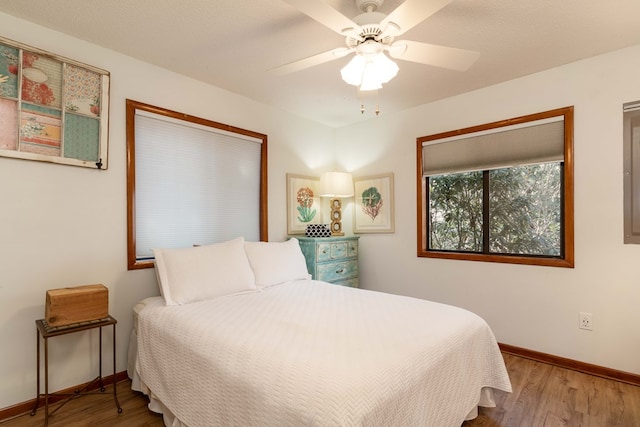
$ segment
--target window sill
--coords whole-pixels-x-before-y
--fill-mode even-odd
[[[473,253],[460,253],[433,251],[418,251],[417,256],[420,257],[458,260],[477,261],[516,264],[532,265],[567,268],[574,268],[574,263],[573,259],[566,258],[549,258],[509,255],[492,255]]]

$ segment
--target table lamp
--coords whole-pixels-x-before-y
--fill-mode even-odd
[[[330,203],[331,207],[331,234],[334,236],[343,236],[342,226],[341,198],[352,197],[354,192],[352,176],[350,173],[336,172],[326,172],[321,176],[320,185],[320,197],[331,197]]]

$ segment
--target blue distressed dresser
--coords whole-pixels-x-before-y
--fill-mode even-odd
[[[295,236],[298,240],[303,253],[306,259],[307,268],[313,279],[320,280],[340,285],[354,287],[358,287],[359,283],[358,262],[358,242],[359,236],[328,237],[322,238]]]

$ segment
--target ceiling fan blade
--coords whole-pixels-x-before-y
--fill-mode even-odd
[[[338,48],[312,56],[277,67],[270,69],[269,72],[278,75],[283,75],[299,71],[308,68],[343,57],[352,52],[352,49],[344,48]]]
[[[406,0],[386,17],[382,21],[380,25],[385,35],[398,36],[406,32],[444,7],[454,0]]]
[[[390,55],[394,58],[460,71],[465,71],[476,61],[480,54],[479,52],[472,51],[436,45],[406,40],[395,41],[388,49]]]
[[[286,3],[339,34],[346,36],[349,35],[358,39],[361,29],[357,24],[321,0],[282,0]]]

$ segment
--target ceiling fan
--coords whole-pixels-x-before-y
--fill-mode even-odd
[[[298,71],[340,58],[352,53],[356,54],[350,63],[341,70],[342,77],[347,83],[358,86],[362,91],[378,89],[396,75],[398,66],[384,54],[385,50],[393,58],[460,71],[466,71],[479,56],[479,52],[460,49],[407,40],[394,40],[401,35],[441,9],[454,0],[406,0],[387,16],[377,11],[385,0],[355,0],[356,6],[364,12],[351,20],[321,0],[282,0],[288,4],[339,34],[346,36],[346,47],[337,48],[271,69],[275,74],[286,74]]]

